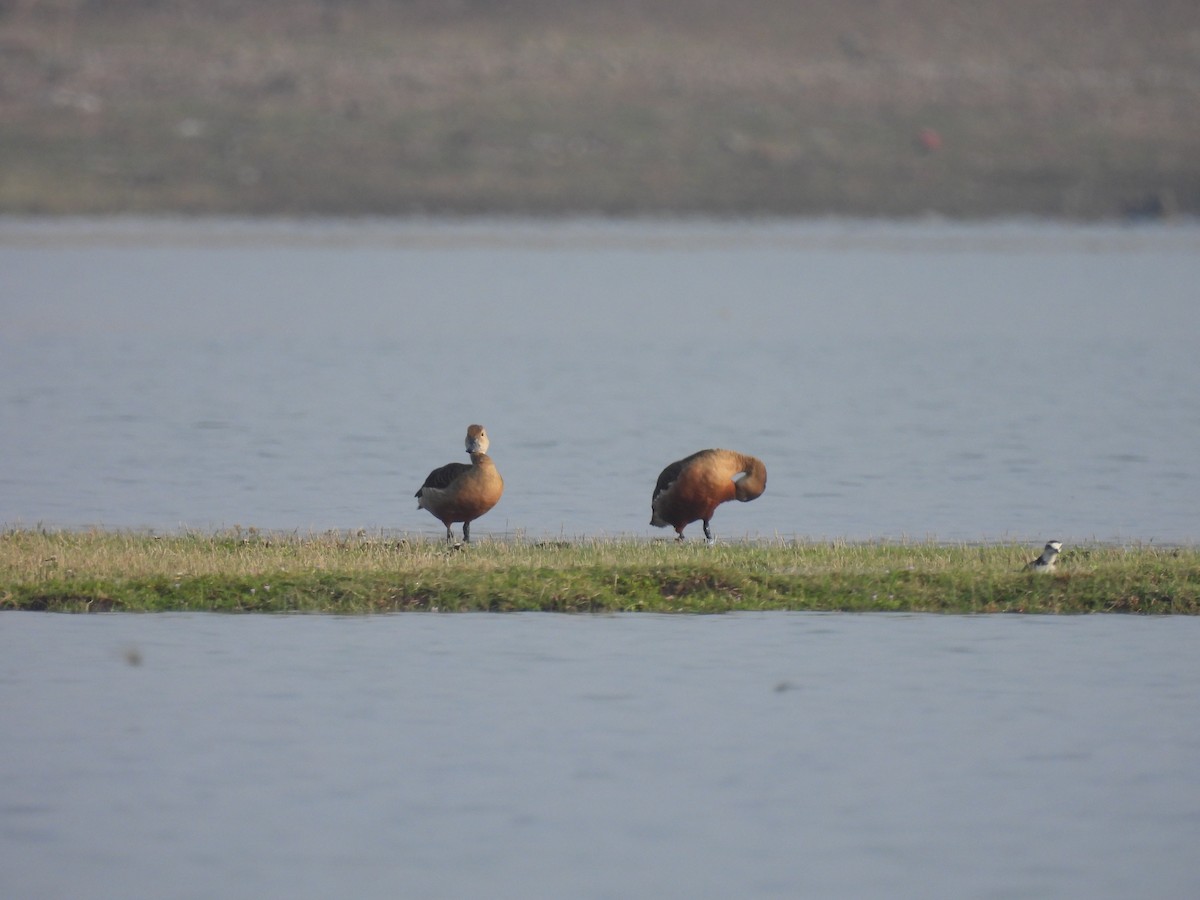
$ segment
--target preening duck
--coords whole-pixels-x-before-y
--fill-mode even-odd
[[[499,500],[503,492],[503,479],[486,452],[490,444],[486,431],[482,425],[472,424],[468,428],[465,440],[466,451],[470,456],[471,464],[453,462],[432,470],[415,496],[418,500],[418,508],[428,510],[445,525],[447,539],[453,541],[452,523],[463,522],[463,541],[469,542],[469,527],[471,522],[488,512]]]
[[[765,464],[755,457],[724,449],[709,449],[700,451],[668,465],[659,476],[652,497],[652,525],[657,527],[674,526],[680,541],[684,539],[683,531],[687,524],[698,520],[702,521],[706,539],[713,541],[710,522],[717,506],[729,500],[747,502],[760,496],[765,490],[767,475]]]

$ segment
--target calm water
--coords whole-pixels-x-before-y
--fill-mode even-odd
[[[647,535],[649,493],[663,464],[706,445],[757,453],[771,469],[767,494],[717,513],[719,536],[1196,541],[1200,500],[1200,228],[873,224],[0,222],[0,525],[376,530],[440,534],[411,496],[431,467],[460,457],[466,424],[486,423],[509,490],[475,534]],[[488,897],[493,898],[1180,898],[1200,892],[1194,849],[1200,830],[1200,621],[1190,619],[767,615],[709,617],[401,616],[373,617],[63,616],[0,613],[0,896],[28,898]]]
[[[485,423],[508,493],[475,534],[663,535],[648,526],[650,491],[663,464],[705,446],[727,446],[762,456],[771,472],[768,492],[754,504],[724,506],[714,522],[718,535],[884,538],[1195,541],[1200,538],[1200,227],[818,223],[718,224],[469,222],[465,223],[3,222],[0,230],[0,524],[207,529],[240,525],[305,532],[347,527],[438,535],[440,527],[411,497],[431,467],[460,458],[466,424]]]
[[[515,898],[977,898],[1179,898],[1199,896],[1200,762],[1200,620],[1101,616],[1071,618],[781,614],[704,617],[407,614],[364,618],[193,615],[71,616],[8,612],[0,615],[0,893],[15,898]]]

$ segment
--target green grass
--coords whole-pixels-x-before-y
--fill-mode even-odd
[[[633,539],[580,540],[575,542],[485,541],[457,549],[439,541],[339,533],[305,536],[238,531],[164,536],[137,533],[16,530],[0,533],[0,608],[70,612],[193,610],[357,614],[410,610],[707,613],[750,610],[899,611],[955,613],[1089,613],[1200,614],[1200,548],[1067,546],[1055,575],[1027,574],[1021,567],[1035,552],[1022,544],[950,545],[931,543],[817,543],[778,541],[714,545]]]

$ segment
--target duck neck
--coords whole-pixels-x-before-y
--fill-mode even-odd
[[[765,489],[766,479],[766,467],[759,459],[749,456],[742,456],[740,461],[744,475],[736,481],[736,496],[738,500],[744,501],[753,500],[762,494]]]

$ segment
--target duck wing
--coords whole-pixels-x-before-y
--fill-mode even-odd
[[[709,452],[707,449],[692,454],[685,458],[669,464],[659,475],[652,497],[652,503],[659,495],[668,490],[673,483],[677,480],[684,469],[695,459]]]
[[[444,465],[431,471],[420,488],[414,496],[420,497],[424,488],[444,489],[450,485],[453,481],[465,472],[471,469],[471,465],[457,462]]]

